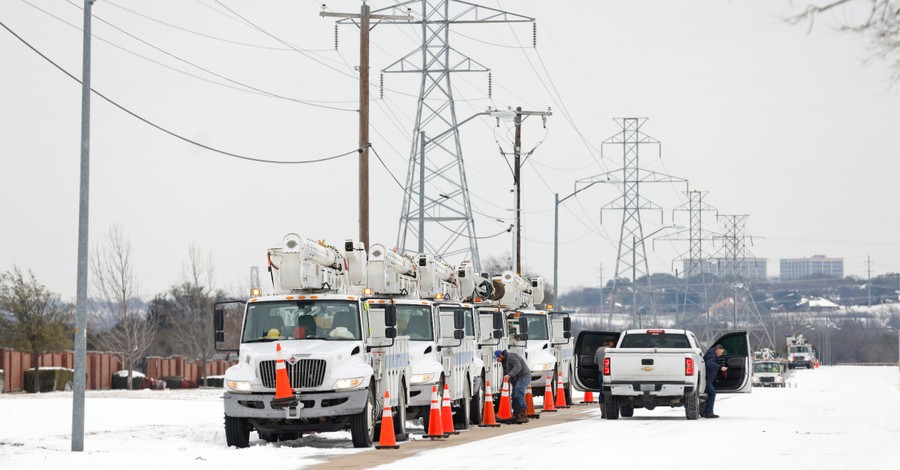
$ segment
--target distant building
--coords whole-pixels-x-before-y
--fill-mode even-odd
[[[766,279],[767,273],[767,260],[762,258],[745,258],[734,260],[727,258],[711,258],[702,260],[690,259],[682,260],[685,275],[690,272],[692,267],[699,273],[720,276],[730,276],[732,273],[744,279],[761,280]]]
[[[810,258],[780,259],[780,276],[782,280],[807,278],[811,276],[823,275],[838,278],[844,278],[844,263],[843,258],[829,258],[823,255],[815,255]]]

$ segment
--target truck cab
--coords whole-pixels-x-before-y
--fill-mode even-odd
[[[216,305],[214,315],[216,348],[239,337],[239,362],[226,371],[224,401],[226,441],[229,446],[248,447],[250,431],[254,430],[266,441],[291,439],[307,432],[323,432],[349,429],[354,447],[372,446],[381,420],[385,391],[390,393],[395,434],[401,439],[407,437],[402,412],[407,399],[410,374],[408,338],[396,335],[396,306],[390,298],[373,298],[362,295],[366,254],[359,242],[347,241],[344,252],[326,244],[288,234],[280,247],[268,250],[269,267],[273,283],[273,293],[264,296],[256,294],[247,302],[225,302]],[[276,384],[276,344],[280,347],[293,397],[285,404],[274,401]],[[228,329],[227,310],[243,312],[239,333]]]

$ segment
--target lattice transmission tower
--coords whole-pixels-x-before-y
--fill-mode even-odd
[[[719,215],[723,231],[719,238],[723,244],[715,258],[718,264],[717,281],[718,293],[716,303],[710,306],[707,315],[707,328],[703,335],[707,342],[725,333],[738,330],[746,331],[750,334],[751,347],[758,349],[764,347],[773,348],[773,341],[759,311],[751,290],[753,279],[760,277],[761,271],[757,258],[752,255],[748,246],[753,244],[753,238],[748,234],[746,225],[749,215]]]
[[[623,311],[616,306],[621,297],[618,279],[625,277],[631,278],[631,316],[622,324],[634,327],[643,326],[639,316],[648,304],[654,325],[659,325],[653,305],[651,278],[646,254],[644,233],[641,218],[641,211],[654,210],[661,211],[661,207],[640,195],[640,186],[644,183],[686,183],[685,179],[641,168],[640,163],[640,146],[653,145],[659,149],[659,141],[642,132],[641,128],[648,118],[620,118],[615,120],[621,127],[621,131],[603,142],[604,152],[610,146],[621,147],[623,166],[618,169],[606,172],[578,181],[577,184],[588,184],[599,181],[622,184],[622,196],[607,204],[601,208],[601,224],[603,211],[613,210],[622,212],[620,233],[610,306],[611,317]],[[646,280],[646,291],[644,295],[638,295],[638,280],[642,275]]]
[[[480,269],[480,259],[458,128],[461,123],[457,118],[451,78],[454,73],[489,72],[488,68],[450,47],[450,25],[534,22],[532,18],[457,0],[410,0],[374,12],[414,13],[416,19],[409,21],[382,20],[381,24],[419,25],[422,35],[420,47],[384,69],[383,73],[419,73],[421,77],[405,190],[399,222],[397,248],[405,252],[430,252],[443,259],[460,256],[472,260],[476,269]]]

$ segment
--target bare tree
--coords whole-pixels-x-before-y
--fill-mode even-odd
[[[183,355],[189,359],[201,361],[201,372],[205,385],[206,379],[206,363],[216,354],[213,339],[212,313],[214,302],[222,295],[214,290],[214,266],[210,255],[203,256],[199,248],[192,244],[189,249],[189,257],[183,268],[183,278],[180,283],[171,287],[168,293],[171,303],[171,311],[167,313],[169,319],[168,341],[175,353]]]
[[[133,389],[133,370],[136,364],[147,352],[154,340],[158,325],[156,319],[150,316],[141,307],[139,296],[139,284],[133,272],[132,251],[131,243],[119,227],[113,226],[109,231],[103,243],[95,247],[95,252],[91,259],[90,267],[92,276],[93,297],[97,298],[100,306],[93,312],[99,323],[110,325],[109,329],[93,337],[94,342],[103,349],[122,354],[127,371],[127,389]]]
[[[863,36],[869,44],[872,54],[869,60],[877,60],[885,62],[891,70],[891,78],[894,83],[900,81],[900,0],[829,0],[824,2],[808,3],[802,12],[786,17],[787,21],[791,24],[808,23],[810,32],[814,26],[816,19],[826,12],[840,13],[840,17],[838,29],[842,31],[856,33]],[[862,13],[854,12],[858,8]]]
[[[45,352],[62,349],[71,346],[70,328],[72,320],[72,307],[60,301],[58,294],[52,292],[37,281],[33,273],[29,271],[27,278],[18,267],[14,266],[12,271],[0,274],[0,343],[25,351],[29,351],[33,356],[35,372],[34,377],[34,390],[40,392],[38,368],[38,356]]]

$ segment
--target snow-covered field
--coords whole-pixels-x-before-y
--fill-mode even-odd
[[[721,419],[687,422],[681,409],[636,410],[634,417],[615,421],[599,420],[599,410],[590,407],[591,418],[543,428],[516,427],[523,431],[452,447],[428,450],[389,466],[399,468],[533,468],[552,469],[614,465],[641,468],[714,468],[731,470],[748,468],[893,469],[900,465],[900,376],[896,367],[824,367],[793,372],[788,379],[795,387],[780,389],[755,389],[751,395],[720,395],[715,409]],[[239,450],[225,447],[220,390],[196,390],[188,391],[108,391],[87,393],[85,452],[70,453],[71,393],[61,392],[33,395],[0,395],[0,468],[76,469],[206,469],[253,468],[269,470],[298,469],[326,461],[327,457],[367,451],[352,448],[348,433],[327,433],[278,444],[267,444],[251,435],[251,448]]]

